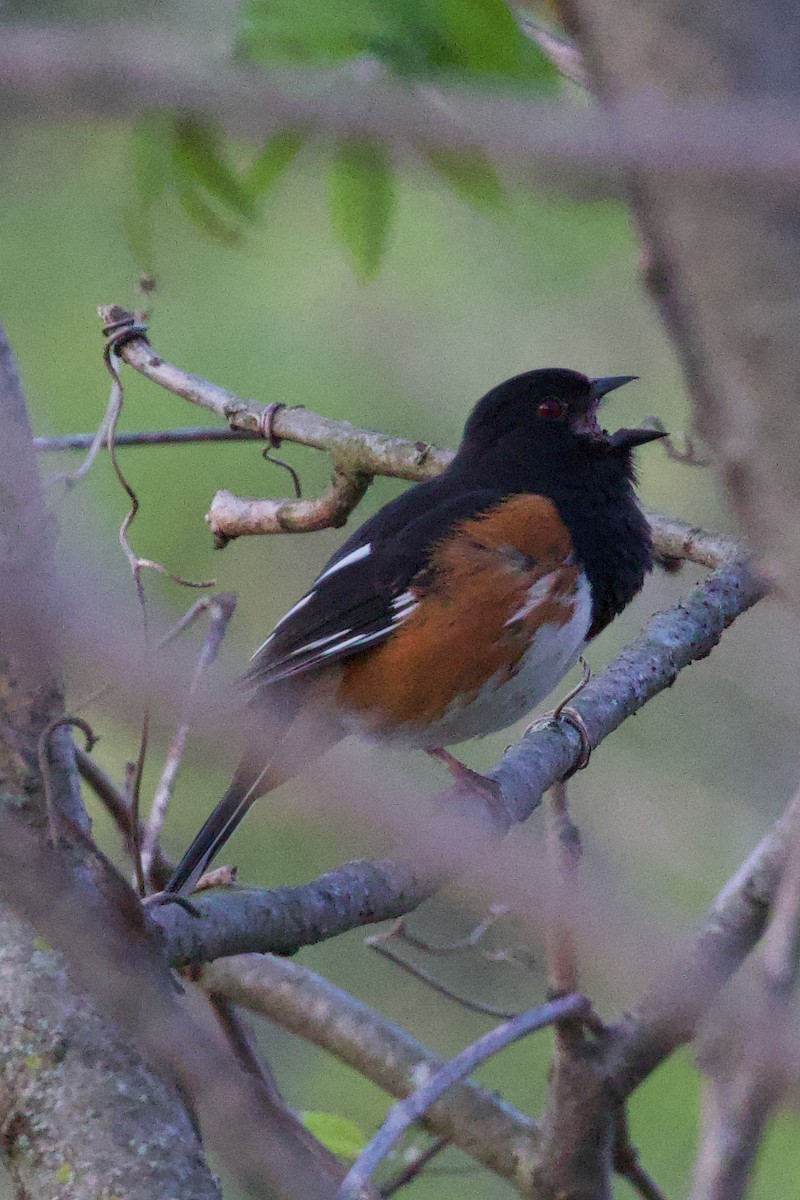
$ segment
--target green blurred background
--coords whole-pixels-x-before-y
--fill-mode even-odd
[[[535,366],[564,365],[595,374],[638,373],[642,379],[609,402],[606,421],[612,428],[657,412],[674,432],[686,429],[688,413],[678,366],[638,280],[636,244],[624,206],[506,187],[506,203],[492,215],[464,204],[416,161],[396,159],[396,209],[380,274],[369,286],[359,282],[331,233],[326,184],[328,149],[321,143],[305,148],[269,199],[261,221],[230,247],[201,236],[175,204],[156,212],[151,334],[157,350],[183,367],[258,400],[305,404],[328,415],[449,446],[456,443],[466,412],[488,386]],[[588,862],[625,908],[678,933],[698,915],[780,809],[792,787],[799,678],[778,607],[764,604],[733,627],[718,650],[607,742],[571,788]],[[36,433],[94,430],[101,418],[108,391],[95,308],[98,303],[137,304],[137,269],[121,232],[134,181],[128,126],[40,122],[3,125],[1,313],[19,358]],[[132,537],[137,550],[189,578],[213,577],[240,598],[218,670],[234,675],[345,533],[242,540],[216,553],[202,518],[217,487],[251,495],[284,495],[288,477],[263,462],[257,445],[123,450],[120,457],[143,503]],[[301,953],[297,959],[381,1010],[445,1056],[489,1029],[489,1021],[448,1004],[370,953],[355,933]],[[374,846],[337,814],[312,824],[294,801],[303,794],[302,780],[256,810],[230,848],[242,878],[265,884],[303,881]],[[648,1169],[670,1197],[686,1193],[697,1133],[698,1080],[687,1052],[656,1073],[631,1103],[632,1133]],[[53,491],[65,556],[84,555],[90,586],[109,603],[132,588],[115,533],[127,505],[104,456],[78,489]],[[263,1041],[288,1100],[298,1108],[336,1112],[371,1134],[389,1105],[385,1095],[318,1051],[269,1027]],[[676,465],[656,445],[641,452],[641,494],[646,503],[711,527],[730,527],[711,472]],[[490,964],[475,952],[427,965],[471,997],[513,1008],[537,1003],[545,993],[542,971]],[[166,849],[178,855],[225,785],[232,762],[193,743],[170,816]],[[549,1043],[545,1034],[508,1052],[481,1072],[482,1081],[535,1114],[544,1094]],[[511,1196],[511,1189],[452,1150],[408,1192],[421,1200]],[[701,575],[690,567],[674,578],[656,572],[635,604],[590,650],[595,671],[635,634],[649,613],[672,602]],[[779,1119],[765,1144],[753,1196],[778,1200],[798,1193],[797,1120],[793,1115]],[[141,380],[128,377],[123,429],[203,423],[203,414]],[[583,966],[601,1010],[609,1016],[636,996],[648,979],[608,968],[601,948]],[[482,913],[439,897],[414,918],[414,928],[438,941],[466,931]],[[97,710],[98,758],[117,779],[136,748],[137,730]],[[234,8],[187,2],[162,7],[161,19],[200,24],[209,37],[225,39]],[[310,494],[325,485],[329,465],[314,452],[284,446]],[[392,766],[429,792],[445,783],[440,769],[420,756],[392,757]],[[30,4],[6,6],[8,16],[92,18],[100,6]],[[170,584],[148,578],[160,622],[178,615],[193,597]],[[494,762],[514,732],[468,746],[463,756],[478,769]],[[358,514],[360,520],[403,486],[378,479]],[[541,814],[512,836],[538,857]],[[91,683],[84,663],[70,663],[73,698]],[[157,777],[158,743],[145,782],[151,790]],[[117,844],[101,814],[95,814],[111,848]],[[526,946],[541,965],[542,946]],[[67,465],[50,456],[45,471]]]

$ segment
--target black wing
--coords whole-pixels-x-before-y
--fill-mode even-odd
[[[387,639],[415,608],[418,594],[409,587],[426,565],[433,546],[448,534],[456,523],[474,516],[502,500],[503,493],[489,489],[454,494],[446,476],[411,489],[375,514],[340,548],[297,604],[288,612],[253,657],[246,679],[259,687],[275,683],[352,656]]]

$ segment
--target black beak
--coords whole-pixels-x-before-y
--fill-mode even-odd
[[[619,388],[630,382],[637,380],[638,376],[617,376],[613,377],[596,378],[592,382],[592,390],[595,397],[599,400],[610,392]]]
[[[608,440],[610,449],[620,451],[629,451],[639,446],[668,436],[667,431],[642,428],[621,429],[610,435]]]

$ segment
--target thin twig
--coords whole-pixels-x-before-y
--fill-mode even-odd
[[[703,1101],[703,1135],[695,1166],[693,1197],[697,1200],[742,1200],[748,1188],[757,1154],[769,1119],[797,1075],[792,1068],[796,1030],[795,998],[800,964],[798,929],[800,920],[800,792],[788,811],[785,855],[765,934],[757,1016],[748,1005],[744,1013],[734,1014],[721,1028],[718,1023],[698,1049],[698,1062],[708,1077]]]
[[[642,419],[641,424],[662,433],[661,446],[669,459],[683,465],[702,468],[710,466],[712,460],[703,456],[699,453],[692,437],[688,434],[683,434],[683,449],[679,448],[674,437],[668,433],[662,419],[657,416],[647,416]]]
[[[182,760],[189,732],[194,703],[204,674],[214,661],[236,606],[236,597],[230,593],[223,593],[211,598],[209,606],[209,629],[200,652],[190,684],[179,726],[170,743],[149,816],[144,829],[141,848],[143,874],[147,882],[152,885],[151,871],[167,811]]]
[[[763,964],[766,990],[772,994],[787,996],[796,987],[800,968],[800,820],[792,830],[782,873],[776,896],[773,902],[771,918],[764,939]]]
[[[285,1102],[279,1091],[273,1071],[266,1060],[257,1050],[253,1038],[236,1006],[226,997],[218,993],[208,992],[208,998],[217,1019],[242,1067],[259,1081],[268,1096],[274,1102],[285,1107]]]
[[[150,703],[146,701],[143,711],[139,745],[136,759],[126,781],[128,785],[127,793],[129,800],[131,818],[130,822],[132,846],[132,856],[137,889],[140,897],[147,895],[147,885],[143,866],[141,848],[141,829],[140,814],[141,786],[149,743],[150,725]]]
[[[76,765],[81,776],[92,789],[114,821],[124,840],[125,848],[133,861],[134,845],[132,836],[130,807],[125,794],[102,769],[91,755],[79,747],[75,747]],[[164,885],[172,873],[173,865],[161,849],[157,847],[151,868],[151,873],[154,883],[160,887]]]
[[[414,948],[433,956],[450,956],[475,946],[498,921],[509,912],[509,906],[498,904],[491,906],[486,916],[464,937],[448,943],[433,944],[409,932],[405,917],[398,918],[389,932],[385,935],[386,939],[393,937]]]
[[[489,1004],[469,999],[450,989],[423,968],[409,962],[401,957],[386,945],[386,941],[395,935],[391,932],[365,937],[365,944],[398,967],[445,998],[470,1011],[495,1018],[506,1020],[514,1019],[521,1015],[517,1012],[508,1011]]]
[[[637,1150],[631,1143],[626,1110],[622,1106],[617,1114],[614,1150],[614,1168],[616,1173],[627,1181],[633,1190],[645,1200],[665,1200],[663,1193],[640,1164]]]
[[[423,1150],[389,1181],[381,1187],[380,1194],[383,1200],[387,1200],[420,1175],[435,1157],[448,1147],[449,1143],[446,1139],[438,1138]]]
[[[252,443],[257,440],[257,434],[226,428],[182,427],[167,430],[115,432],[113,440],[116,447],[157,446],[166,446],[203,443],[232,442],[245,442]],[[39,453],[63,452],[91,448],[99,436],[100,442],[98,449],[107,449],[107,438],[105,429],[102,425],[96,434],[81,433],[56,436],[41,436],[33,438],[34,450]],[[71,479],[72,476],[52,476],[49,483],[62,479]],[[89,469],[85,462],[80,469],[83,474]]]
[[[577,45],[561,33],[555,33],[551,28],[528,13],[517,10],[515,14],[519,27],[531,40],[535,42],[564,78],[584,89],[589,89],[588,76],[581,52]]]
[[[169,572],[160,564],[137,555],[130,544],[128,532],[139,511],[139,499],[135,490],[128,481],[119,464],[114,440],[117,425],[124,402],[124,392],[117,367],[118,359],[116,351],[126,338],[144,333],[145,326],[134,319],[123,322],[121,326],[111,323],[103,330],[106,338],[103,351],[104,362],[112,381],[106,424],[106,443],[113,469],[120,484],[130,500],[130,507],[120,526],[119,541],[131,568],[138,602],[140,607],[145,656],[150,657],[150,644],[147,599],[142,579],[142,571],[146,568],[152,569],[182,586],[205,588],[213,586],[213,581],[193,583]],[[141,849],[139,844],[141,784],[149,741],[150,716],[149,703],[145,702],[136,766],[131,783],[131,825],[136,881],[140,896],[146,895],[146,882],[141,860]]]
[[[154,645],[153,650],[162,649],[168,645],[195,622],[201,614],[209,608],[212,597],[204,596],[195,601],[181,618]],[[105,683],[81,699],[75,707],[75,711],[79,712],[93,705],[120,685],[120,680],[114,680]]]
[[[51,721],[44,729],[38,741],[38,761],[45,794],[45,800],[50,837],[52,845],[57,847],[64,823],[64,815],[56,810],[51,778],[49,757],[51,736],[58,729],[65,726],[79,728],[84,733],[87,751],[91,750],[98,738],[87,721],[80,717],[70,714],[64,714]]]
[[[556,995],[575,993],[579,986],[579,977],[575,936],[575,922],[579,868],[582,852],[580,833],[569,814],[567,784],[560,779],[548,793],[546,811],[547,853],[551,879],[549,889],[552,900],[552,907],[547,926],[546,944],[547,948],[548,983],[552,993]]]
[[[339,1200],[354,1200],[360,1196],[380,1163],[399,1138],[451,1086],[473,1072],[477,1067],[516,1041],[545,1027],[568,1018],[579,1018],[589,1013],[591,1008],[588,1000],[579,994],[554,1000],[520,1015],[486,1034],[453,1058],[431,1081],[394,1107],[379,1131],[371,1140],[347,1175],[339,1190]]]
[[[80,445],[74,448],[88,448],[88,453],[80,466],[72,471],[56,473],[45,480],[47,487],[53,487],[62,482],[68,487],[72,486],[87,475],[102,447],[106,444],[113,415],[115,398],[112,392],[102,419],[95,433],[88,435],[80,435]]]
[[[275,435],[283,440],[325,451],[341,469],[348,473],[419,481],[436,477],[452,460],[454,451],[437,448],[426,442],[394,437],[327,418],[302,407],[288,407],[275,414],[272,424]],[[133,369],[157,385],[191,403],[213,412],[228,422],[231,429],[260,437],[266,406],[238,395],[198,376],[186,373],[157,354],[144,336],[131,338],[118,348],[119,357]],[[656,548],[660,553],[714,568],[746,556],[747,548],[726,535],[713,533],[667,515],[649,512],[648,516]],[[137,317],[116,305],[99,309],[103,321],[127,321],[135,327]]]

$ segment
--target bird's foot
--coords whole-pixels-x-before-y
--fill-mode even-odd
[[[590,736],[583,717],[576,709],[569,706],[569,702],[581,692],[591,678],[591,670],[586,661],[581,657],[580,661],[583,669],[583,677],[580,683],[570,691],[554,709],[535,719],[524,731],[523,736],[536,729],[556,725],[563,721],[572,726],[580,737],[580,753],[577,761],[563,777],[562,782],[570,779],[577,771],[585,769],[589,763],[592,751]]]
[[[444,763],[456,781],[483,798],[492,813],[503,820],[507,820],[506,808],[500,785],[495,781],[468,767],[444,748],[436,748],[428,751],[429,755]]]
[[[231,886],[236,883],[238,870],[236,866],[225,865],[204,873],[197,882],[192,891],[193,896],[200,892],[220,887]],[[147,907],[158,907],[173,903],[178,905],[193,916],[200,916],[199,910],[186,897],[179,893],[160,891],[143,898],[143,904]]]
[[[145,908],[154,908],[166,906],[170,904],[175,904],[194,917],[199,917],[201,912],[185,896],[175,893],[163,891],[159,891],[151,894],[142,899],[142,903]]]

